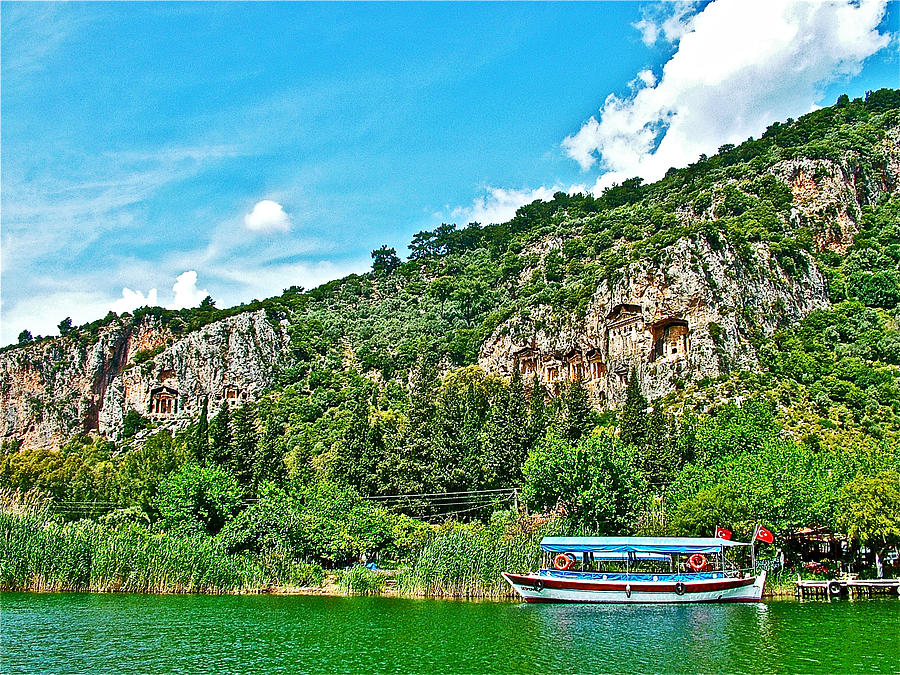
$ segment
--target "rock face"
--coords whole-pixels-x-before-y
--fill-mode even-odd
[[[70,336],[0,353],[0,401],[2,405],[0,436],[21,441],[24,446],[58,446],[78,431],[96,431],[110,437],[118,437],[125,416],[130,409],[174,429],[197,417],[204,399],[208,399],[211,414],[221,406],[253,400],[272,383],[277,367],[286,362],[288,338],[284,326],[270,322],[263,311],[241,314],[213,323],[180,339],[152,316],[135,326],[121,321],[101,329],[95,342],[88,344]]]
[[[745,260],[728,246],[714,248],[705,238],[682,239],[665,251],[663,264],[656,267],[644,262],[630,265],[617,283],[602,282],[595,292],[583,320],[550,320],[550,308],[541,308],[528,319],[514,318],[500,326],[480,350],[479,364],[487,370],[511,376],[516,362],[527,381],[536,374],[547,386],[557,389],[567,381],[581,379],[597,405],[620,405],[632,369],[638,374],[645,394],[652,399],[672,391],[679,382],[715,376],[731,368],[752,368],[758,361],[748,339],[754,329],[770,333],[778,327],[829,305],[825,280],[809,258],[804,270],[788,276],[771,256],[767,247],[759,244]]]

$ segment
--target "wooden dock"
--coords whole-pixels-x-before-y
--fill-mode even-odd
[[[858,597],[865,596],[870,597],[876,594],[886,593],[900,596],[900,579],[882,579],[862,580],[848,577],[829,580],[798,580],[794,582],[796,595],[800,598],[817,597],[834,597],[854,595]]]

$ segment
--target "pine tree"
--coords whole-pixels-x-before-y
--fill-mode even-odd
[[[566,389],[563,396],[563,408],[562,431],[563,437],[575,443],[590,434],[595,425],[595,415],[590,403],[586,389],[580,380],[573,380]]]
[[[647,433],[647,412],[648,402],[642,393],[636,372],[632,370],[629,383],[626,390],[626,400],[619,416],[620,438],[625,445],[640,445],[645,442]]]
[[[229,450],[231,444],[230,411],[227,404],[224,404],[220,410],[210,423],[208,432],[209,444],[209,450],[207,458],[207,464],[217,464],[224,467],[228,464]]]
[[[492,406],[486,426],[486,439],[484,444],[486,472],[484,488],[504,488],[519,484],[521,480],[521,469],[529,453],[528,404],[520,371],[516,366],[509,386],[499,391]]]
[[[667,483],[678,469],[679,465],[674,445],[672,421],[666,419],[660,407],[657,403],[648,417],[647,426],[646,442],[637,450],[637,465],[643,471],[650,482],[656,484]]]
[[[192,442],[193,447],[192,450],[195,457],[201,464],[205,465],[209,454],[209,433],[208,410],[208,398],[204,397],[200,415],[196,426],[195,427]]]
[[[547,412],[546,399],[547,393],[536,372],[535,373],[532,382],[529,400],[527,428],[528,428],[528,442],[529,450],[541,442],[546,434],[548,422],[547,421]]]
[[[228,467],[236,475],[241,483],[245,485],[250,484],[253,473],[253,465],[256,454],[258,435],[255,416],[252,406],[246,404],[236,409],[231,415],[231,419],[229,424],[231,436],[228,454],[229,458]]]

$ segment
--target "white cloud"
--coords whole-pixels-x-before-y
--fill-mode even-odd
[[[130,289],[126,287],[122,289],[122,297],[117,300],[110,305],[110,310],[119,314],[131,312],[140,307],[147,306],[158,306],[158,300],[157,289],[155,288],[149,290],[146,296],[140,291]]]
[[[716,0],[694,15],[675,12],[677,23],[685,28],[673,57],[665,64],[658,82],[640,73],[632,86],[636,89],[626,97],[608,96],[597,117],[591,117],[578,132],[562,141],[563,150],[586,171],[599,160],[601,169],[608,172],[597,181],[594,191],[636,175],[652,181],[662,177],[668,168],[693,162],[703,153],[712,154],[724,143],[738,143],[761,132],[772,122],[811,111],[825,84],[859,73],[864,60],[888,44],[890,37],[877,31],[885,10],[886,0],[862,0],[858,2],[793,2],[785,0]],[[679,29],[673,24],[666,31],[664,22],[654,35],[647,25],[637,25],[646,38],[677,36]]]
[[[676,42],[691,28],[691,19],[696,7],[696,2],[675,2],[649,5],[645,8],[642,19],[632,26],[641,32],[641,38],[645,45],[652,46],[661,38],[670,43]]]
[[[485,189],[487,194],[475,198],[471,206],[454,208],[451,212],[451,218],[464,223],[477,222],[483,225],[501,223],[508,221],[515,216],[515,212],[519,207],[539,199],[546,201],[550,200],[556,192],[566,192],[570,194],[587,191],[584,185],[571,186],[567,188],[558,185],[553,187],[542,186],[534,189],[524,189],[520,190],[489,187]]]
[[[173,303],[167,306],[168,309],[180,309],[198,306],[204,298],[211,294],[205,289],[198,289],[197,284],[198,276],[197,272],[193,270],[189,270],[179,275],[176,280],[173,286],[174,298]]]
[[[251,212],[245,215],[244,222],[247,228],[251,230],[264,232],[281,231],[285,232],[289,230],[291,226],[291,221],[289,216],[284,210],[281,204],[271,200],[263,200],[256,203]]]

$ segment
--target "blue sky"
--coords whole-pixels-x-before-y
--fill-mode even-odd
[[[147,302],[174,307],[195,305],[208,291],[221,307],[275,294],[292,284],[311,286],[370,266],[369,251],[385,243],[404,254],[412,233],[446,223],[505,221],[519,204],[563,190],[595,190],[636,174],[652,181],[672,165],[682,165],[723,144],[759,134],[768,123],[833,102],[838,95],[898,85],[898,3],[753,3],[719,0],[709,3],[277,3],[110,3],[54,4],[2,2],[2,344],[13,342],[21,329],[51,335],[65,315],[80,323]]]

